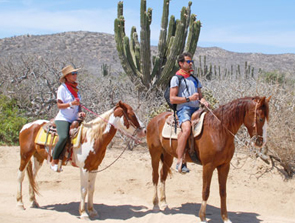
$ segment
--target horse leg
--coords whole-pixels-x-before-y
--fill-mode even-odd
[[[30,163],[28,167],[27,166],[27,171],[32,171],[32,173],[33,181],[35,182],[36,177],[39,170],[42,166],[43,162],[44,159],[36,153],[31,158],[32,167]],[[31,206],[31,208],[38,208],[39,206],[38,202],[36,201],[35,194],[35,190],[32,185],[30,182],[29,191]],[[33,169],[30,169],[31,168]]]
[[[158,210],[160,209],[159,206],[158,192],[157,189],[159,177],[159,164],[161,156],[161,150],[159,149],[154,148],[156,147],[153,147],[149,148],[149,149],[151,157],[151,162],[153,171],[152,172],[152,179],[154,188],[153,203],[153,210]]]
[[[88,184],[89,172],[88,172],[84,169],[80,168],[80,172],[81,188],[80,187],[81,193],[81,197],[79,211],[81,220],[82,219],[88,220],[89,218],[89,217],[86,211],[85,204],[85,199],[87,194]]]
[[[218,173],[219,189],[221,204],[221,216],[224,222],[225,223],[231,223],[231,222],[228,217],[226,202],[226,195],[227,197],[226,191],[226,187],[227,179],[230,167],[230,164],[228,163],[218,167]]]
[[[97,212],[93,207],[93,197],[95,186],[95,182],[97,173],[89,173],[88,188],[88,200],[87,204],[88,208],[87,207],[90,217],[98,217],[98,213]]]
[[[19,168],[17,178],[18,183],[17,192],[16,200],[17,198],[17,207],[21,209],[25,210],[22,198],[22,183],[24,179],[25,175],[25,171],[23,169],[22,172]]]
[[[210,193],[210,187],[212,176],[214,169],[214,167],[210,164],[208,164],[203,166],[203,180],[202,197],[202,202],[201,207],[199,212],[199,216],[202,223],[208,222],[206,220],[206,209],[207,201],[209,197]]]
[[[169,172],[170,174],[170,169],[172,165],[173,161],[173,157],[170,155],[166,153],[162,155],[162,163],[163,163],[161,171],[160,184],[160,205],[161,209],[165,209],[168,208],[168,205],[166,201],[165,184],[168,174]]]
[[[26,153],[21,151],[25,151],[24,146],[23,148],[21,144],[20,149],[20,165],[18,170],[17,181],[18,182],[17,193],[16,197],[17,201],[17,207],[21,209],[25,210],[25,209],[22,198],[22,185],[25,175],[25,171],[27,168],[28,163],[33,153],[29,151],[29,152]]]

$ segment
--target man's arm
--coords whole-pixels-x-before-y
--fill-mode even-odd
[[[178,96],[178,91],[179,87],[177,85],[176,87],[170,88],[170,100],[171,104],[179,104],[187,102],[186,98],[184,97],[178,97],[177,94]]]
[[[205,99],[205,97],[204,99],[201,91],[201,88],[198,88],[199,98],[201,99],[199,99],[201,104],[205,105],[207,108],[209,105],[209,104]]]

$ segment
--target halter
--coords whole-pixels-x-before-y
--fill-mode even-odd
[[[123,113],[129,124],[130,125],[134,128],[134,132],[133,132],[132,136],[134,136],[140,131],[144,128],[140,127],[136,127],[135,125],[128,116],[126,112],[125,113],[124,109],[122,109],[123,111]]]
[[[253,137],[250,139],[254,142],[261,138],[263,139],[263,137],[259,135],[258,136],[257,129],[257,109],[259,101],[257,102],[255,102],[254,118],[253,123],[254,132],[253,133]]]
[[[253,142],[260,138],[264,138],[263,137],[258,135],[257,130],[257,123],[256,125],[257,119],[257,112],[258,102],[255,102],[255,106],[254,117],[253,124],[254,132],[253,136],[250,140],[254,141]],[[223,128],[224,128],[237,140],[241,142],[242,142],[246,147],[247,145],[241,141],[238,137],[225,126],[222,123]],[[220,122],[221,122],[220,120],[213,112],[208,106],[204,105],[215,118]]]
[[[85,107],[86,106],[81,105],[81,107],[93,114],[101,119],[105,122],[111,125],[121,133],[124,135],[125,135],[135,141],[135,143],[139,143],[137,144],[143,143],[140,140],[135,137],[134,137],[136,133],[142,129],[142,127],[135,129],[134,134],[130,135],[123,130],[119,128],[118,128],[111,123],[107,120],[102,117],[96,113]],[[130,119],[130,122],[128,116],[126,115],[124,116],[127,116],[126,118],[129,123],[130,124],[135,128],[133,123],[132,123]],[[124,113],[124,110],[123,111]]]

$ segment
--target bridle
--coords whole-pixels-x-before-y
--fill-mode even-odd
[[[251,139],[252,142],[256,142],[258,139],[262,139],[263,141],[263,136],[259,135],[258,136],[257,125],[257,109],[259,101],[257,102],[255,102],[254,116],[253,125],[254,130],[253,135]]]
[[[260,138],[264,139],[263,138],[263,137],[258,135],[257,126],[257,110],[259,101],[257,102],[255,102],[255,107],[254,116],[253,125],[252,125],[254,129],[254,133],[250,140],[250,141],[254,142],[258,140]],[[247,146],[246,144],[241,141],[238,137],[225,126],[222,123],[223,128],[224,128],[237,140],[241,142]],[[209,112],[218,120],[220,121],[218,122],[222,122],[220,120],[213,112],[208,106],[204,105]]]
[[[93,114],[101,119],[106,123],[113,126],[116,129],[121,133],[131,139],[135,141],[135,143],[139,143],[137,144],[143,143],[140,140],[135,137],[135,135],[143,128],[141,127],[136,127],[129,118],[128,116],[122,108],[122,110],[124,114],[125,117],[126,115],[126,118],[129,124],[135,129],[132,135],[131,135],[124,130],[119,128],[115,126],[107,120],[96,113],[87,108],[83,105],[81,105],[81,107]]]
[[[130,125],[134,128],[134,133],[133,131],[132,136],[134,136],[143,129],[141,126],[139,127],[136,126],[131,120],[128,116],[128,114],[124,111],[126,110],[122,109],[123,113],[124,116],[129,124]]]

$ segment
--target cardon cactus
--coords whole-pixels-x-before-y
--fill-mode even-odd
[[[178,55],[185,51],[194,55],[196,49],[201,27],[200,21],[196,21],[196,15],[191,13],[191,8],[192,2],[188,2],[188,7],[182,7],[180,18],[178,21],[172,14],[168,25],[169,8],[170,0],[163,0],[163,9],[160,34],[159,38],[157,55],[153,58],[151,58],[150,40],[150,25],[152,21],[152,9],[150,8],[146,11],[146,0],[141,0],[140,17],[140,24],[141,28],[140,35],[140,41],[135,27],[132,26],[130,38],[125,35],[125,22],[123,14],[123,1],[118,2],[118,15],[114,22],[115,41],[116,40],[118,54],[123,68],[132,81],[147,88],[153,87],[157,87],[164,84],[166,85],[168,81],[178,68],[176,61]]]

